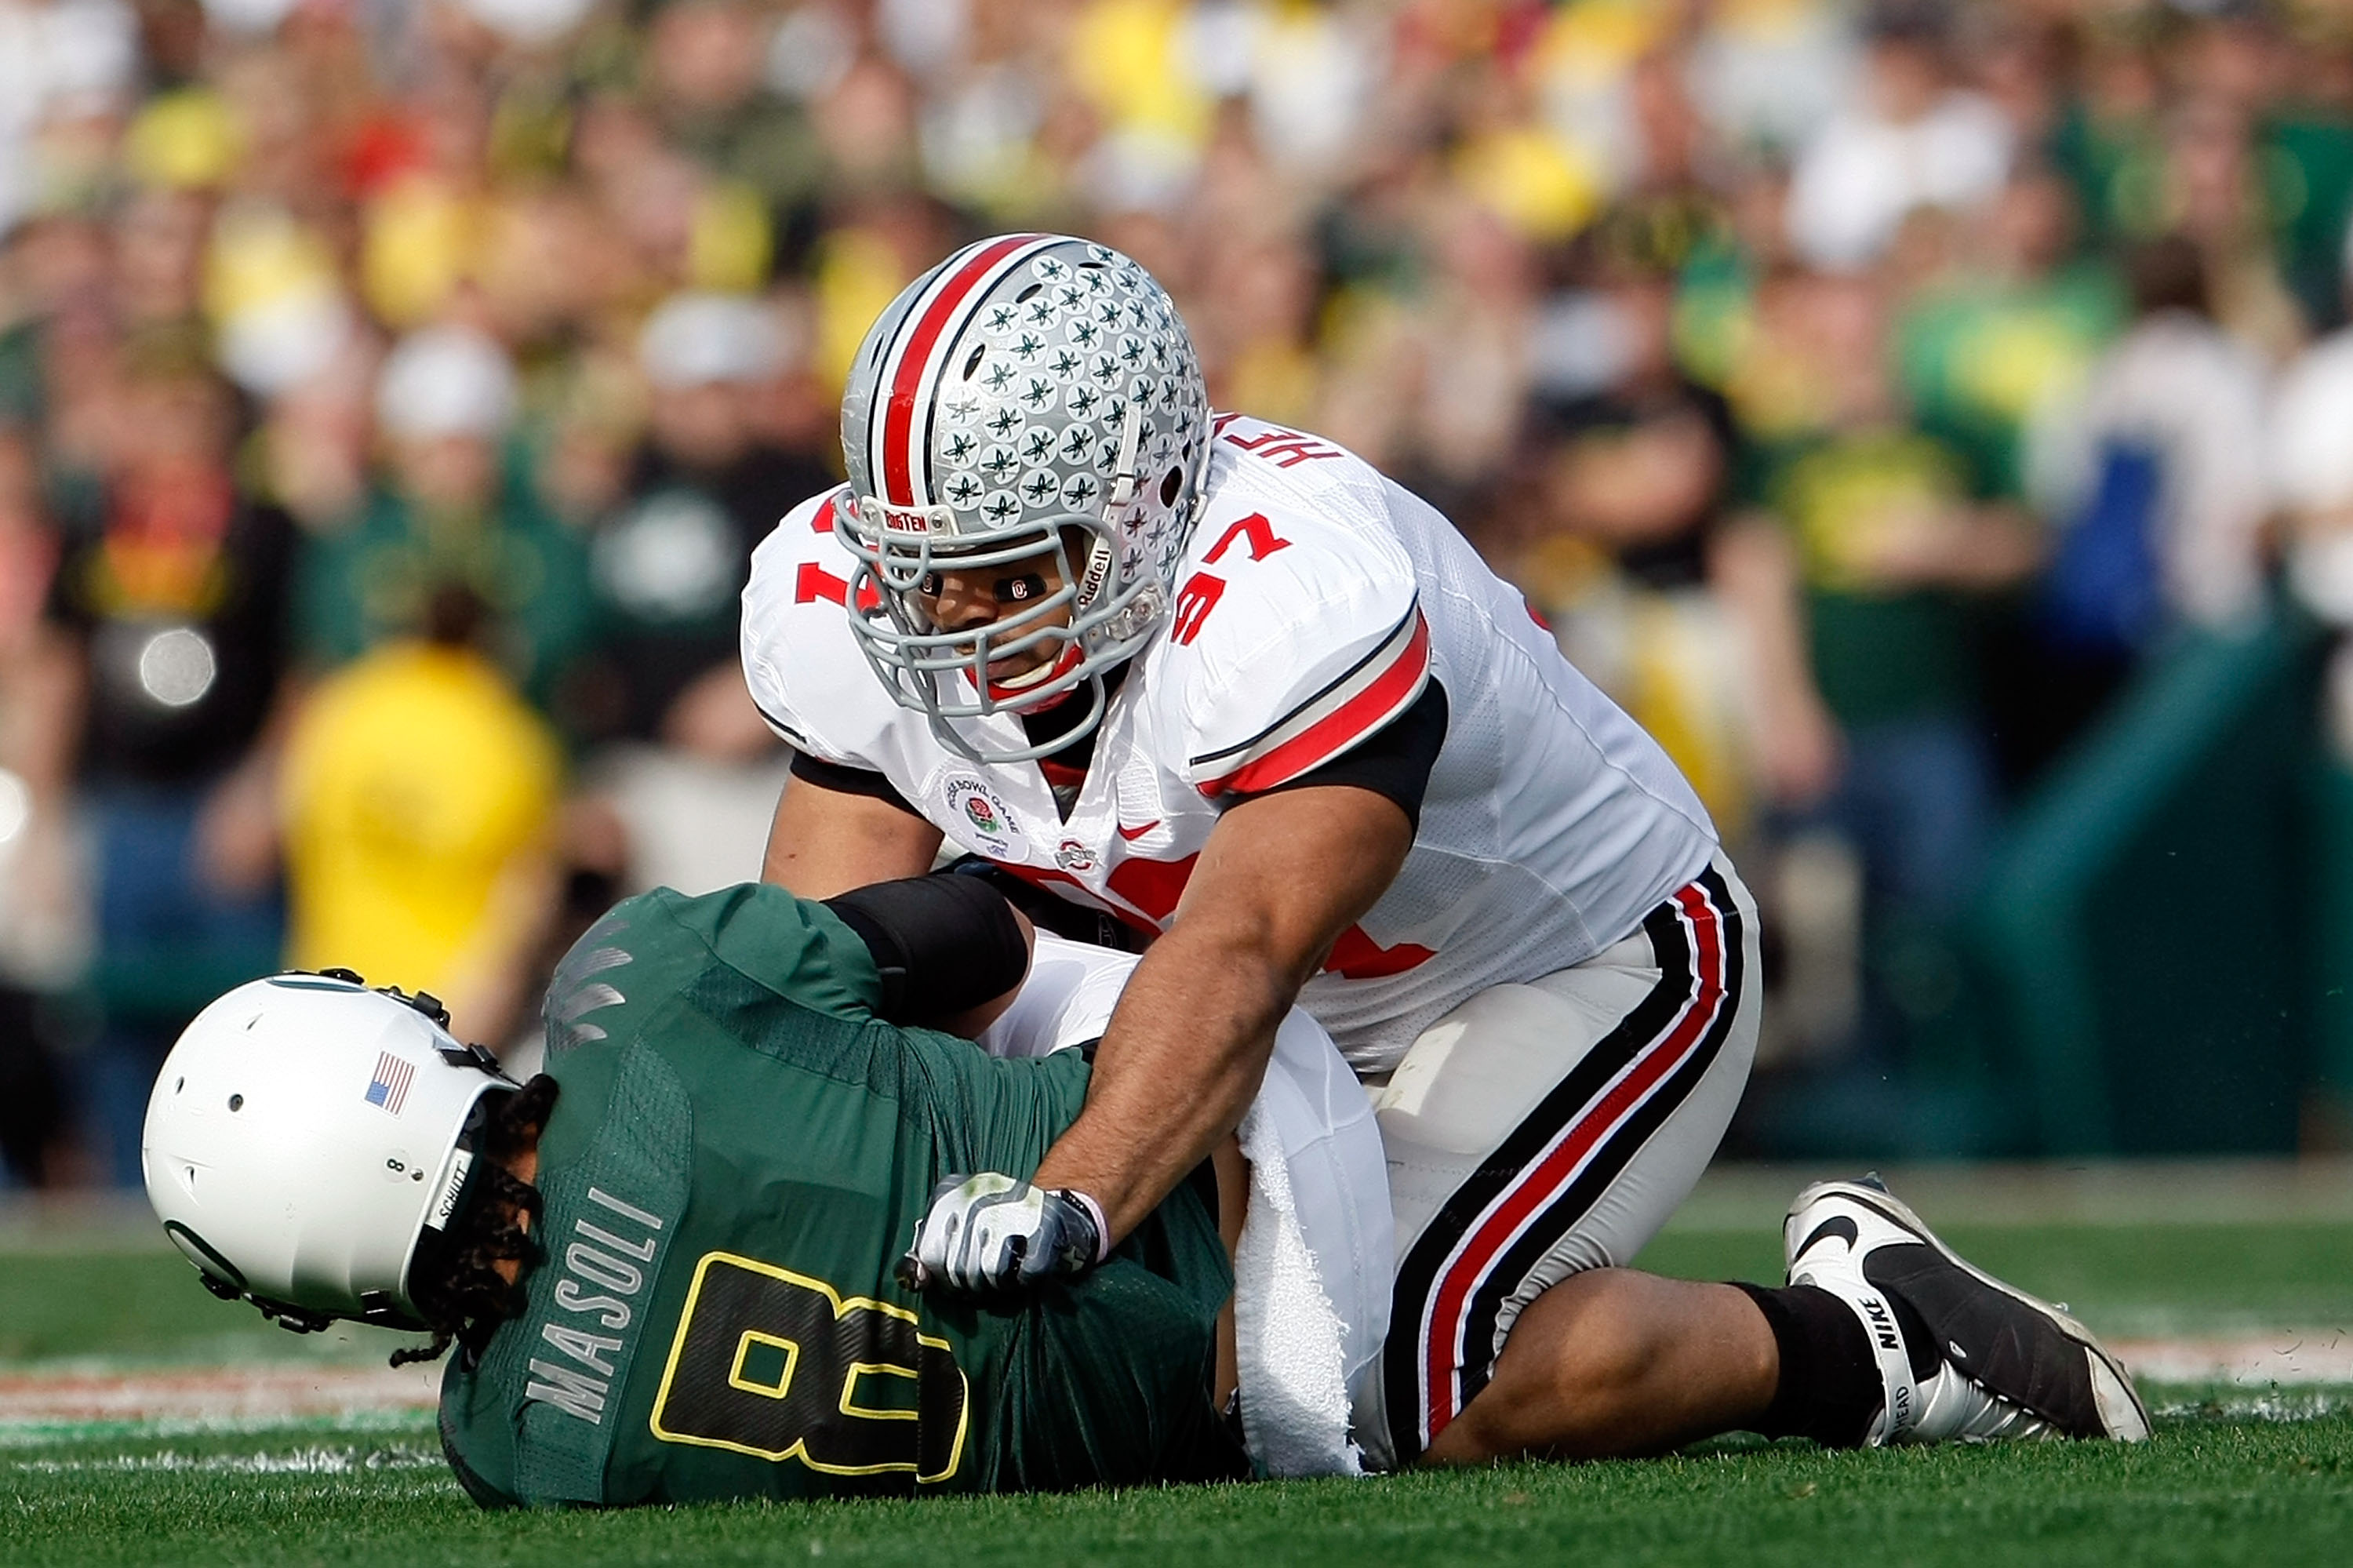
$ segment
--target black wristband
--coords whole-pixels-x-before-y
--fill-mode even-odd
[[[974,877],[929,875],[869,885],[823,902],[864,941],[882,978],[882,995],[875,1012],[888,1022],[918,1023],[945,1020],[1016,988],[1027,973],[1027,944],[1010,905],[989,885]]]

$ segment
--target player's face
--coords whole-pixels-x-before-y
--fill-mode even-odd
[[[1060,555],[1052,551],[1031,559],[964,571],[944,567],[926,576],[920,588],[921,605],[934,625],[945,631],[976,630],[1021,615],[1065,586]],[[1060,643],[1048,640],[991,660],[987,669],[992,685],[1010,686],[1046,669],[1063,651]],[[1044,615],[1024,620],[1023,632],[1070,624],[1071,608],[1066,604]]]

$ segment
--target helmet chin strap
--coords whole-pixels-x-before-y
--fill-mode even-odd
[[[1113,511],[1133,503],[1141,489],[1137,461],[1143,418],[1131,402],[1124,416],[1120,450],[1111,488],[1103,506],[1103,517],[1107,524]],[[1084,609],[1111,578],[1116,549],[1110,528],[1096,533],[1078,586],[1079,591],[1074,609]]]
[[[1113,476],[1113,487],[1103,504],[1105,511],[1128,504],[1134,501],[1140,486],[1140,479],[1135,468],[1143,419],[1132,401],[1124,412],[1122,437],[1117,466]]]

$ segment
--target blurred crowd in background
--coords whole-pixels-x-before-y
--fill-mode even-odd
[[[0,0],[0,1154],[20,1184],[132,1182],[148,1081],[180,1024],[221,988],[284,965],[342,966],[444,998],[469,1038],[525,1040],[549,957],[610,898],[660,882],[696,890],[753,876],[784,763],[735,669],[735,603],[753,545],[789,505],[836,480],[839,388],[859,337],[895,291],[963,239],[1008,228],[1079,231],[1129,251],[1169,285],[1201,352],[1214,402],[1340,440],[1437,502],[1694,779],[1772,914],[1767,1087],[1900,1086],[1958,975],[1951,929],[2004,813],[2169,638],[2229,634],[2287,594],[2324,621],[2353,621],[2353,335],[2345,332],[2353,190],[2353,4],[2346,0]],[[1736,1139],[1773,1153],[1769,1118]]]

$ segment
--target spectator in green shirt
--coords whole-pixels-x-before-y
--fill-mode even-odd
[[[2024,434],[2040,408],[2080,386],[2106,344],[2121,331],[2128,310],[2125,289],[2112,266],[2096,258],[2069,259],[2078,226],[2074,195],[2065,179],[2048,170],[2030,169],[2013,175],[1979,228],[1971,254],[1906,302],[1893,323],[1893,345],[1903,391],[1918,426],[1960,452],[1992,492],[2011,500],[2025,493]]]
[[[303,652],[317,667],[340,664],[389,637],[421,630],[430,590],[438,583],[461,583],[491,609],[492,650],[528,696],[543,710],[554,706],[565,672],[587,643],[593,623],[585,546],[544,504],[501,448],[516,412],[515,377],[502,348],[482,334],[455,326],[412,333],[387,357],[376,389],[376,415],[385,460],[379,479],[343,527],[311,540],[303,565],[298,612]]]
[[[1863,971],[1859,1031],[1841,1057],[1858,1083],[1875,1085],[1907,1063],[1959,1001],[1960,967],[1948,930],[1981,862],[1994,814],[1994,775],[1976,685],[1975,620],[1988,595],[2021,578],[2038,559],[2038,539],[2017,509],[1993,501],[1961,453],[1909,418],[1885,355],[1883,286],[1869,277],[1807,275],[1779,279],[1767,317],[1788,341],[1758,345],[1760,352],[1799,356],[1812,369],[1814,418],[1768,448],[1759,464],[1762,501],[1788,531],[1799,563],[1811,676],[1839,732],[1841,760],[1828,793],[1793,823],[1830,829],[1852,847],[1862,872]]]

